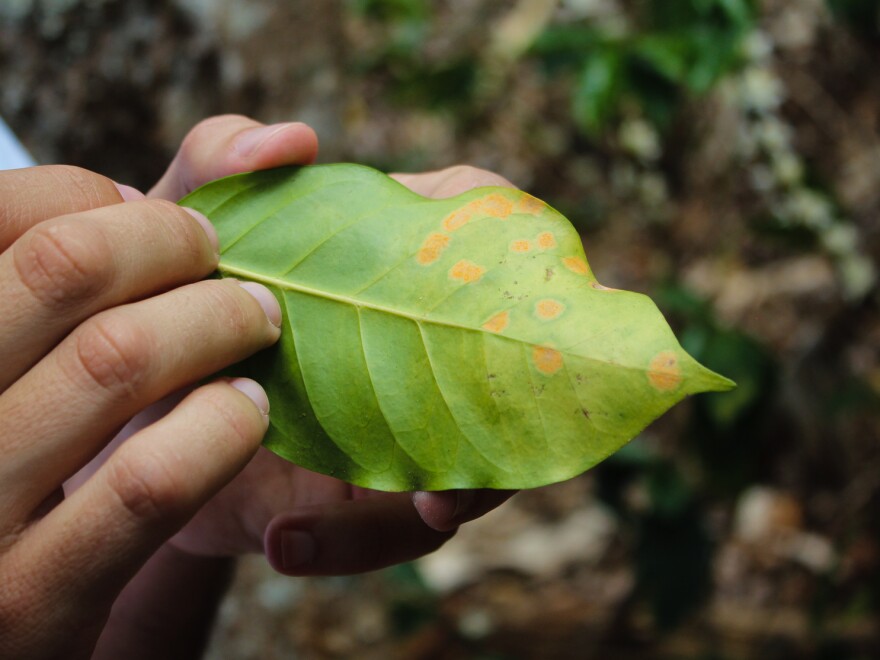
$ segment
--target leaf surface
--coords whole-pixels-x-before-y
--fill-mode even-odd
[[[733,383],[701,366],[683,351],[654,304],[644,295],[604,288],[587,265],[579,235],[563,216],[521,190],[482,187],[451,199],[431,200],[417,195],[380,172],[358,165],[341,164],[279,169],[234,176],[205,185],[180,202],[204,212],[216,225],[221,242],[220,276],[262,282],[279,297],[285,318],[280,343],[235,368],[265,385],[272,407],[271,424],[265,443],[272,451],[302,466],[365,487],[383,490],[534,487],[576,476],[610,455],[675,403],[693,392],[729,390]]]

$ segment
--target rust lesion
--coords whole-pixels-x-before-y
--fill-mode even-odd
[[[481,278],[485,271],[482,267],[468,260],[463,259],[456,263],[449,271],[449,278],[459,280],[467,284],[475,282]]]
[[[524,239],[518,239],[511,242],[509,248],[511,252],[520,253],[525,253],[529,252],[532,248],[531,241]]]
[[[583,258],[575,256],[571,256],[563,259],[563,264],[567,269],[576,274],[585,276],[589,274],[589,268],[586,262]]]
[[[666,392],[674,390],[679,386],[683,379],[679,362],[678,357],[674,351],[663,351],[655,356],[650,362],[647,376],[650,383],[654,388],[660,391]]]
[[[508,311],[503,311],[493,316],[482,325],[483,329],[495,333],[501,333],[508,327],[510,319],[510,315]]]
[[[424,265],[429,265],[437,261],[442,253],[448,246],[450,241],[450,237],[444,234],[435,232],[428,235],[422,245],[416,257],[419,264]]]
[[[538,236],[537,241],[538,246],[542,249],[550,249],[556,247],[557,243],[554,234],[550,232],[544,232]]]
[[[535,312],[538,318],[542,320],[552,320],[560,316],[565,309],[565,305],[558,301],[553,299],[544,299],[537,302],[535,308]]]
[[[563,358],[560,352],[548,346],[535,346],[533,349],[533,362],[537,370],[546,375],[552,375],[559,371],[563,365]]]

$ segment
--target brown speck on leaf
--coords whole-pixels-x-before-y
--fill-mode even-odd
[[[553,277],[554,276],[554,272],[553,268],[547,268],[545,271],[545,281],[549,282]]]

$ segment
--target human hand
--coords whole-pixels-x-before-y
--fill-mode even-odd
[[[165,201],[153,200],[98,175],[73,167],[54,166],[0,172],[0,405],[0,657],[88,657],[118,593],[151,555],[252,458],[267,427],[267,399],[258,384],[245,379],[216,381],[192,391],[162,419],[136,432],[76,490],[65,497],[60,485],[99,451],[126,421],[144,407],[277,341],[280,312],[273,296],[260,286],[229,281],[200,281],[217,267],[216,236],[205,218]]]
[[[409,560],[434,550],[450,537],[459,524],[480,516],[510,497],[509,491],[458,491],[406,494],[391,494],[368,491],[294,465],[261,448],[246,469],[212,499],[172,541],[174,547],[196,555],[220,556],[265,551],[274,568],[288,574],[344,574],[370,570]],[[256,123],[242,117],[226,116],[204,121],[189,134],[175,160],[150,194],[176,199],[214,178],[239,171],[264,169],[301,161],[301,151],[290,147],[297,143],[295,128],[268,128],[259,149],[245,162],[230,144],[244,127]],[[512,185],[498,175],[471,167],[457,167],[433,173],[395,175],[398,180],[421,194],[434,197],[451,196],[482,185]],[[81,482],[131,433],[161,417],[173,403],[164,401],[137,418],[89,468],[76,477],[71,486]]]

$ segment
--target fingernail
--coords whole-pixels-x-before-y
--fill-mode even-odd
[[[216,252],[219,253],[219,239],[215,228],[205,215],[194,209],[187,207],[182,207],[184,211],[191,215],[201,226],[208,237],[211,244]]]
[[[257,407],[264,416],[268,416],[270,408],[269,401],[264,389],[256,381],[245,378],[238,378],[228,382],[231,386],[246,395]]]
[[[119,183],[113,182],[124,202],[137,201],[145,199],[145,195],[134,187]]]
[[[243,281],[238,284],[254,297],[262,307],[271,323],[277,327],[281,328],[281,320],[282,316],[280,306],[277,300],[270,290],[262,285],[254,282],[247,282]]]
[[[302,566],[314,560],[316,553],[316,544],[313,536],[307,532],[296,530],[285,530],[280,533],[280,544],[282,568],[285,570],[292,570]]]
[[[279,123],[246,130],[237,139],[234,146],[240,156],[247,157],[255,153],[268,140],[274,135],[288,128],[293,123]]]

